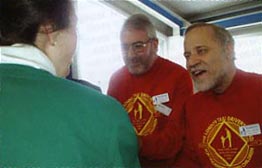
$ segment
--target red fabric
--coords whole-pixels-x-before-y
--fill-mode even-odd
[[[142,135],[142,146],[140,152],[140,161],[143,168],[148,167],[152,168],[157,167],[173,167],[176,155],[180,150],[182,145],[183,129],[184,123],[182,119],[184,114],[182,108],[185,101],[192,93],[192,84],[189,75],[185,69],[178,65],[165,59],[158,57],[150,71],[145,74],[138,76],[131,75],[128,71],[126,67],[123,67],[112,76],[108,90],[108,94],[114,97],[123,104],[129,114],[130,119],[139,135]],[[151,97],[156,95],[168,93],[170,101],[163,104],[173,109],[168,117],[156,111],[153,105]]]
[[[199,167],[204,168],[217,167],[224,168],[229,167],[234,168],[238,167],[255,168],[262,168],[262,134],[246,137],[242,137],[240,134],[239,127],[243,125],[259,124],[260,130],[262,126],[262,76],[257,74],[245,72],[238,70],[229,88],[222,94],[216,94],[212,92],[199,93],[191,97],[186,104],[186,114],[187,128],[185,149],[178,162],[177,166],[184,168],[195,168]]]

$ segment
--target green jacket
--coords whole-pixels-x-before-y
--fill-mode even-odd
[[[56,77],[45,71],[27,66],[11,64],[0,64],[0,167],[3,168],[103,168],[139,168],[137,140],[132,126],[126,113],[120,104],[114,100],[90,88],[75,83],[68,80]]]

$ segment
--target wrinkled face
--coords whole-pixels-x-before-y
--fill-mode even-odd
[[[131,74],[138,75],[142,74],[148,71],[152,66],[156,58],[156,55],[158,43],[157,39],[150,39],[145,31],[133,29],[127,29],[122,32],[121,37],[121,42],[123,58],[126,66]]]
[[[216,41],[213,34],[213,30],[209,27],[200,27],[193,29],[186,34],[184,44],[184,55],[186,59],[187,68],[193,80],[195,86],[198,91],[216,90],[217,88],[222,87],[225,83],[227,77],[229,57],[226,50],[226,47],[222,47],[221,44]]]

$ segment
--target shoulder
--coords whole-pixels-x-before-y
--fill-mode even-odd
[[[237,70],[236,76],[236,80],[237,80],[243,84],[241,85],[248,86],[248,85],[253,87],[251,88],[257,87],[261,89],[262,89],[262,75],[260,74],[255,73],[251,72],[246,72],[241,70]]]
[[[166,75],[170,79],[174,81],[175,85],[183,87],[183,85],[189,86],[191,89],[192,91],[192,81],[190,76],[188,72],[185,68],[180,65],[176,63],[171,61],[164,58],[160,58],[161,66],[161,68],[160,66],[162,72],[161,73]],[[177,82],[178,81],[180,82]]]
[[[186,69],[182,66],[170,60],[160,57],[159,58],[158,60],[161,65],[167,69],[175,71],[178,73],[182,73],[183,74],[188,73]]]
[[[74,93],[80,96],[87,96],[91,95],[93,96],[100,95],[100,93],[96,90],[90,87],[86,87],[86,85],[82,84],[72,80],[61,78],[56,78],[54,81],[54,85],[57,85],[61,87],[57,90],[67,92],[71,94]]]
[[[128,70],[126,66],[124,66],[122,67],[113,73],[111,77],[110,78],[110,82],[115,81],[119,81],[119,80],[127,78],[127,77],[129,74]]]
[[[92,83],[85,80],[80,79],[76,79],[72,78],[70,79],[68,79],[74,81],[75,82],[83,85],[94,89],[100,92],[102,92],[101,88],[99,86],[95,85]]]
[[[112,75],[113,77],[118,76],[119,76],[123,75],[127,73],[127,69],[126,66],[122,66],[122,67],[115,71]]]
[[[100,120],[112,121],[117,119],[118,120],[128,120],[127,114],[121,104],[113,98],[91,88],[75,83],[75,82],[64,79],[60,79],[58,82],[62,84],[59,84],[61,89],[59,89],[58,94],[60,91],[60,97],[62,93],[63,95],[63,99],[67,104],[64,106],[73,106],[75,110],[75,112],[86,113],[87,117],[91,116],[95,118],[99,118],[100,115]]]
[[[261,83],[262,79],[262,75],[260,74],[259,74],[252,72],[246,72],[241,70],[237,70],[237,75],[238,75],[243,78],[250,79],[256,81],[260,81]]]

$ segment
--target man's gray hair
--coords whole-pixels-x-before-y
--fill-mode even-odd
[[[205,23],[196,23],[191,25],[186,29],[185,34],[185,35],[192,30],[196,28],[205,27],[210,27],[213,31],[215,39],[216,40],[221,44],[221,46],[225,47],[228,44],[232,44],[230,45],[234,46],[234,40],[232,36],[229,31],[228,31],[224,28],[213,24]]]
[[[131,15],[124,23],[122,27],[121,33],[122,35],[123,31],[130,29],[135,29],[139,30],[146,31],[149,38],[157,38],[156,35],[156,30],[154,26],[150,20],[146,15],[142,14],[133,14],[135,15]]]

